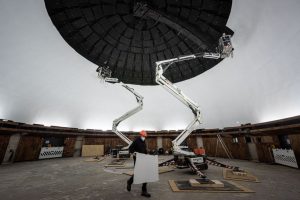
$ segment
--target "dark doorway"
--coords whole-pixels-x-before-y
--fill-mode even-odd
[[[291,149],[291,146],[290,141],[288,137],[288,135],[278,135],[278,136],[280,143],[280,147],[283,149]]]

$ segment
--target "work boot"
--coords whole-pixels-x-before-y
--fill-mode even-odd
[[[127,181],[127,190],[130,191],[131,191],[131,183],[130,185]]]
[[[148,197],[148,198],[151,197],[151,193],[150,195],[147,191],[143,191],[141,194],[141,196]]]

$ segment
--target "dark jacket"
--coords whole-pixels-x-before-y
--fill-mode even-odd
[[[142,140],[141,137],[139,137],[135,139],[132,143],[129,148],[129,152],[132,153],[136,152],[140,153],[147,154],[147,149],[145,141]]]

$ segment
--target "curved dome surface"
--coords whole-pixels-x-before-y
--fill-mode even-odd
[[[144,13],[140,16],[135,15],[139,1],[127,0],[116,1],[116,0],[73,1],[67,0],[45,0],[47,10],[50,16],[52,21],[66,42],[80,54],[87,59],[100,66],[108,65],[112,71],[112,76],[126,83],[142,85],[151,85],[155,84],[155,67],[154,63],[159,60],[163,60],[172,58],[182,55],[190,54],[205,50],[215,50],[219,37],[225,32],[232,35],[233,33],[226,25],[231,9],[232,0],[199,0],[187,1],[165,0],[148,0],[147,3],[155,13],[160,14],[159,17],[146,17]],[[177,82],[191,78],[206,71],[216,65],[220,60],[199,59],[191,61],[178,63],[166,72],[166,77],[173,82]],[[173,22],[178,23],[182,28],[176,30],[175,25],[161,22],[159,19],[165,16]],[[196,43],[185,34],[183,34],[183,29],[188,29],[190,34],[196,35],[200,42]]]

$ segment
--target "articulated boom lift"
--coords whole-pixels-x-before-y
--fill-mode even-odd
[[[206,157],[198,157],[192,152],[185,150],[183,146],[179,146],[191,133],[194,129],[193,128],[196,123],[201,123],[200,118],[200,109],[198,105],[194,102],[187,96],[176,86],[166,78],[163,74],[173,63],[190,60],[198,58],[219,59],[228,57],[231,55],[232,57],[233,48],[231,42],[231,36],[223,34],[223,35],[219,40],[219,45],[216,52],[205,52],[182,56],[175,58],[170,59],[156,62],[156,82],[169,92],[184,104],[189,107],[194,115],[193,121],[187,126],[185,130],[172,141],[174,158],[177,166],[181,168],[185,167],[189,167],[199,175],[205,178],[205,176],[202,172],[198,171],[202,169],[207,169]]]
[[[156,62],[156,82],[163,87],[174,96],[189,108],[190,108],[194,116],[193,121],[187,126],[185,130],[172,141],[174,158],[178,168],[186,168],[190,167],[196,174],[204,178],[207,177],[199,170],[208,169],[207,162],[221,167],[234,168],[234,167],[226,165],[210,159],[206,158],[206,156],[197,156],[192,152],[188,151],[186,147],[180,145],[191,133],[194,129],[194,125],[197,123],[201,123],[200,107],[187,96],[176,86],[166,78],[163,74],[173,63],[190,60],[198,58],[219,59],[232,56],[233,48],[231,42],[231,36],[223,34],[223,36],[219,40],[219,45],[216,52],[203,52],[190,55],[179,56],[179,57]],[[127,85],[121,82],[116,78],[111,78],[111,71],[108,66],[101,66],[97,68],[98,76],[102,81],[114,84],[119,83],[130,92],[135,95],[138,106],[127,112],[113,121],[112,130],[115,133],[124,141],[129,145],[119,151],[119,157],[125,157],[129,156],[128,146],[133,142],[117,129],[118,125],[123,121],[143,109],[143,97]],[[160,164],[160,166],[163,165],[170,160]]]
[[[120,137],[123,141],[127,143],[127,146],[122,148],[123,149],[118,152],[120,158],[121,157],[129,157],[130,155],[128,149],[132,142],[129,138],[117,129],[118,125],[123,121],[135,114],[143,109],[143,97],[132,88],[125,84],[121,82],[116,78],[111,78],[111,71],[108,66],[100,66],[96,71],[98,72],[98,76],[102,81],[114,84],[119,83],[126,89],[134,95],[138,104],[138,106],[132,109],[125,113],[121,116],[113,121],[112,130],[112,131]]]

